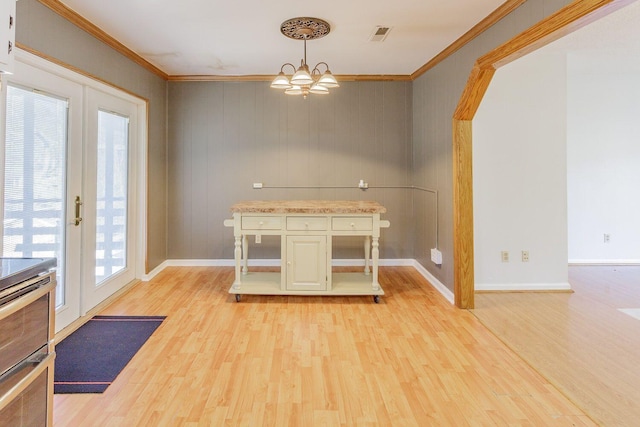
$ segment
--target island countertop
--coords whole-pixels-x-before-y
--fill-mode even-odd
[[[373,201],[345,201],[323,200],[261,200],[257,201],[245,201],[234,204],[230,209],[232,213],[261,213],[284,214],[365,214],[386,213],[386,208],[377,202]]]

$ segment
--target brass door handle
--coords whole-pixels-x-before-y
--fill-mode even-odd
[[[82,204],[81,199],[80,201],[80,196],[76,196],[75,201],[75,223],[74,221],[75,226],[78,226],[82,220],[82,218],[80,215],[80,207]]]

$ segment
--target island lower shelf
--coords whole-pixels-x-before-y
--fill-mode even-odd
[[[242,275],[242,283],[240,286],[232,285],[228,293],[239,295],[243,294],[264,295],[325,295],[348,296],[356,296],[363,295],[367,296],[384,295],[384,290],[380,287],[375,291],[371,285],[371,275],[367,275],[359,272],[341,272],[332,274],[331,289],[314,291],[306,290],[286,290],[281,288],[281,282],[282,278],[280,272],[250,272]]]

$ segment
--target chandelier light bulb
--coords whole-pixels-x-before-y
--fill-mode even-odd
[[[322,75],[318,81],[318,84],[324,86],[328,88],[332,88],[339,87],[339,85],[337,81],[328,68],[326,72]]]
[[[290,83],[288,78],[286,76],[283,71],[281,71],[272,82],[270,87],[272,88],[281,89],[288,89],[292,87],[291,83]]]
[[[293,85],[291,87],[285,90],[285,94],[290,95],[302,95],[303,93],[302,87],[301,86]]]
[[[319,83],[315,83],[310,87],[309,92],[313,94],[323,95],[325,94],[329,94],[329,90],[326,86],[322,85]]]
[[[309,73],[307,65],[302,61],[300,66],[296,72],[292,77],[290,82],[294,85],[299,85],[299,86],[312,84],[314,81]]]

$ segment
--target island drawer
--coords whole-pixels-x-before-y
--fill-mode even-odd
[[[333,217],[332,220],[332,230],[339,231],[368,231],[372,230],[373,226],[372,217]]]
[[[287,229],[294,231],[303,231],[307,230],[312,231],[322,231],[327,230],[327,217],[287,217]]]
[[[282,227],[282,217],[276,216],[242,216],[242,230],[280,230]]]

